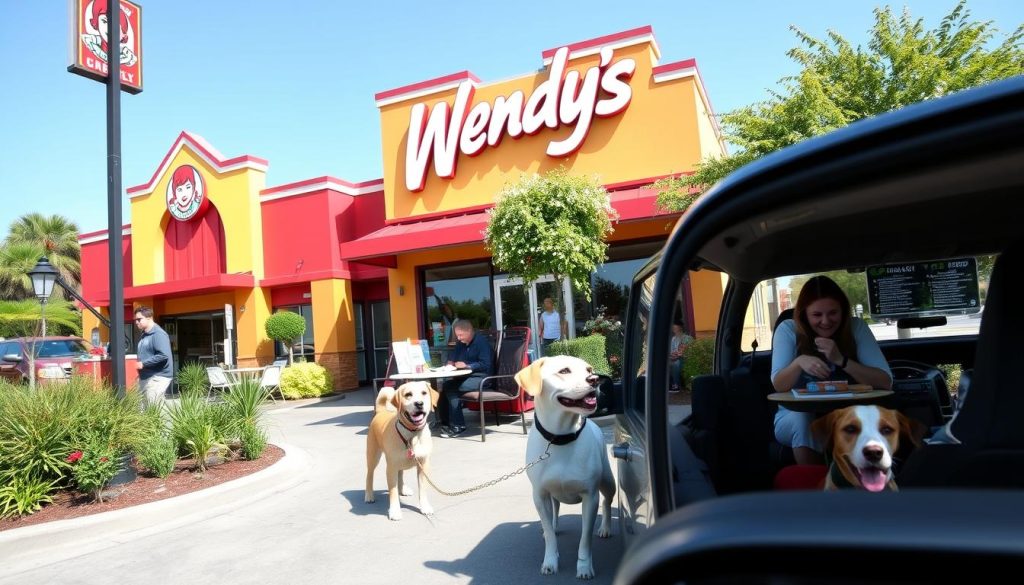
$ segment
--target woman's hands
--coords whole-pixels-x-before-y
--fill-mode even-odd
[[[823,380],[828,378],[831,372],[830,367],[820,358],[816,356],[801,355],[794,359],[794,363],[798,364],[801,370],[807,374]]]
[[[817,349],[824,357],[828,361],[839,366],[843,361],[843,357],[838,347],[833,339],[824,337],[816,337],[814,342]]]

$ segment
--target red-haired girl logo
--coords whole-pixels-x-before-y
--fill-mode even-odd
[[[188,221],[204,213],[208,205],[208,200],[205,188],[205,183],[199,171],[190,165],[183,165],[176,168],[167,187],[167,208],[172,217],[180,221]]]
[[[108,40],[109,4],[108,0],[93,0],[87,3],[85,10],[85,31],[81,35],[81,40],[95,56],[104,62],[108,62]],[[126,12],[129,8],[121,4],[120,19],[120,37],[121,45],[120,64],[131,67],[139,61],[135,48],[137,46],[135,38],[136,33]]]

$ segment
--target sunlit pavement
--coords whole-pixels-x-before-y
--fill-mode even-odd
[[[388,521],[383,462],[375,473],[376,504],[363,503],[366,428],[371,416],[370,389],[348,394],[346,399],[271,406],[268,415],[272,440],[297,447],[305,457],[298,470],[279,480],[283,489],[260,487],[256,493],[234,493],[241,505],[218,501],[212,510],[200,502],[182,506],[173,520],[153,514],[159,521],[144,529],[123,521],[99,522],[72,541],[33,539],[31,547],[19,546],[17,539],[0,540],[0,584],[75,583],[187,583],[191,582],[336,584],[453,583],[576,583],[574,568],[580,530],[580,506],[563,506],[559,533],[560,573],[552,577],[539,575],[544,543],[525,473],[464,497],[447,497],[431,491],[430,498],[436,512],[432,520],[417,513],[417,496],[403,498],[403,521]],[[481,444],[475,414],[467,411],[468,433],[457,439],[435,438],[434,478],[440,487],[455,492],[520,468],[524,463],[526,439],[516,418],[504,418],[501,427],[489,419],[487,441]],[[610,583],[623,552],[616,501],[613,507],[613,536],[609,539],[594,538],[595,583]],[[682,418],[686,407],[674,407],[673,419]],[[606,440],[611,445],[610,427],[605,427]],[[414,475],[406,476],[415,487]]]

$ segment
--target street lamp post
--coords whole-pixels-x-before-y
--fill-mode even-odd
[[[32,281],[34,292],[41,305],[41,336],[45,337],[47,333],[46,327],[45,310],[45,305],[52,292],[54,285],[58,278],[58,272],[48,261],[47,257],[41,257],[33,269],[28,273]]]

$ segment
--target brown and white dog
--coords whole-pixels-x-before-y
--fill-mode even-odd
[[[858,405],[835,410],[813,422],[811,428],[813,434],[821,439],[826,453],[831,455],[831,462],[823,486],[825,490],[833,490],[845,487],[863,488],[874,493],[888,489],[898,491],[892,472],[893,456],[899,448],[901,435],[910,439],[915,445],[919,443],[921,424],[896,411],[872,405]]]
[[[365,488],[365,502],[372,503],[376,500],[373,489],[373,476],[382,454],[385,458],[389,501],[388,516],[389,520],[398,520],[402,518],[400,495],[407,496],[412,495],[412,491],[407,489],[403,481],[403,471],[418,466],[417,473],[420,512],[425,515],[433,514],[433,509],[427,499],[423,474],[429,471],[429,458],[432,448],[431,435],[426,423],[432,406],[436,404],[436,393],[427,381],[406,382],[396,389],[385,387],[378,394],[375,404],[374,416],[370,423],[367,442],[367,470]]]
[[[598,536],[604,538],[610,535],[611,501],[615,493],[615,485],[601,429],[586,417],[594,412],[597,406],[597,377],[588,363],[578,358],[566,356],[553,356],[538,359],[515,375],[515,379],[534,399],[534,425],[529,434],[526,455],[527,462],[535,461],[546,452],[551,456],[526,471],[532,485],[534,503],[540,517],[545,545],[541,574],[555,574],[558,568],[556,529],[560,503],[573,504],[582,503],[582,531],[577,557],[577,578],[589,579],[594,576],[591,548],[598,509],[599,495],[603,496],[602,515]]]

